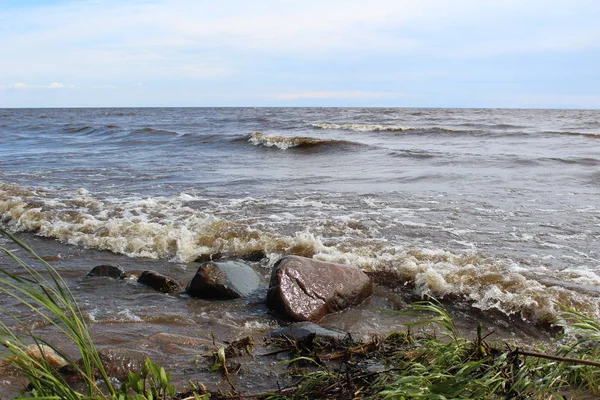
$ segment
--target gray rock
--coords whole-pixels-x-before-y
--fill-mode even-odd
[[[297,322],[285,327],[280,328],[270,333],[270,337],[276,338],[281,337],[286,337],[297,341],[301,341],[314,334],[316,336],[314,337],[331,339],[342,340],[350,336],[348,333],[340,330],[326,328],[311,322]]]
[[[137,282],[151,287],[163,293],[171,293],[176,292],[181,290],[181,285],[174,279],[153,271],[148,270],[143,272],[138,279]]]
[[[260,279],[257,273],[249,266],[243,263],[231,261],[229,262],[208,262],[201,265],[193,278],[187,285],[186,291],[190,296],[207,299],[233,299],[247,296],[257,290],[260,284]]]
[[[103,277],[108,277],[116,279],[124,279],[126,274],[123,268],[119,266],[109,265],[100,265],[93,268],[86,276]]]
[[[273,268],[267,298],[267,305],[277,312],[294,320],[318,322],[325,314],[342,310],[360,303],[371,295],[373,289],[371,280],[364,272],[358,269],[339,264],[324,262],[297,256],[286,256],[278,261]]]

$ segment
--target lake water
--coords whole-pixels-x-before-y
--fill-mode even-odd
[[[135,349],[182,371],[199,349],[184,341],[190,337],[210,338],[210,331],[228,341],[247,334],[258,337],[281,323],[266,310],[261,294],[235,302],[211,302],[155,293],[133,281],[85,280],[84,275],[95,265],[113,262],[132,272],[152,269],[184,281],[194,274],[198,256],[217,253],[234,260],[260,250],[269,257],[252,265],[267,279],[272,265],[283,254],[295,254],[356,266],[367,271],[389,271],[398,276],[399,287],[380,294],[356,310],[325,318],[324,323],[364,335],[388,331],[398,326],[378,312],[392,303],[390,291],[455,299],[464,321],[483,315],[505,316],[535,325],[558,315],[557,301],[600,319],[600,111],[568,110],[307,108],[121,108],[117,109],[0,109],[0,222],[26,240],[42,255],[48,257],[72,286],[102,346]],[[524,325],[498,324],[503,336],[520,335]],[[25,312],[8,299],[0,299],[0,305],[12,312]]]

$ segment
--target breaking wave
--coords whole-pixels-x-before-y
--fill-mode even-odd
[[[410,127],[395,125],[369,124],[343,123],[340,124],[336,123],[312,123],[311,126],[318,129],[337,130],[343,130],[359,132],[399,132],[424,131],[432,132],[430,131],[443,132],[464,132],[465,130],[443,127]]]
[[[205,255],[220,254],[227,257],[241,257],[258,251],[267,255],[271,264],[282,255],[293,254],[360,267],[364,270],[395,275],[399,286],[409,282],[415,294],[464,299],[480,310],[498,310],[508,315],[517,315],[530,321],[545,322],[559,314],[558,302],[600,318],[600,290],[600,277],[585,269],[557,271],[545,268],[524,268],[510,259],[498,257],[486,257],[474,250],[460,253],[445,250],[411,247],[389,240],[351,235],[325,239],[308,230],[284,233],[279,229],[279,221],[250,223],[223,218],[197,207],[197,199],[185,194],[172,198],[98,198],[83,188],[71,193],[22,187],[12,184],[0,184],[0,222],[14,232],[29,232],[86,248],[108,250],[131,257],[145,257],[187,263]],[[349,218],[343,222],[352,232],[360,222]]]
[[[354,142],[339,140],[322,139],[307,137],[287,137],[264,134],[260,132],[253,132],[248,135],[248,141],[256,146],[267,147],[271,148],[274,147],[282,150],[286,150],[292,148],[310,148],[328,146],[359,146],[362,144]]]

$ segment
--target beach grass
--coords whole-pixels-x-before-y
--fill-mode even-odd
[[[339,351],[337,359],[344,360],[334,368],[323,363],[319,369],[299,375],[297,386],[265,398],[273,400],[328,398],[417,399],[591,399],[600,396],[600,324],[573,309],[563,308],[561,323],[570,328],[553,343],[554,354],[548,354],[549,350],[538,346],[534,351],[515,348],[503,343],[488,343],[479,325],[475,339],[461,337],[452,319],[439,303],[433,300],[414,303],[409,309],[399,313],[422,317],[417,322],[408,325],[406,331],[399,331],[380,341],[372,342],[367,352],[358,352],[349,347]],[[314,354],[312,360],[322,360],[328,357],[322,353]],[[417,327],[429,328],[414,333]]]
[[[0,246],[0,250],[16,263],[21,270],[19,274],[12,273],[6,268],[0,265],[0,293],[15,299],[52,327],[63,336],[63,340],[77,348],[77,358],[70,357],[54,344],[39,336],[16,315],[2,311],[13,319],[19,329],[12,328],[0,321],[0,336],[4,350],[0,353],[6,360],[12,370],[28,378],[29,386],[20,396],[44,399],[139,399],[171,398],[176,392],[170,382],[170,375],[162,368],[148,360],[139,372],[131,371],[126,382],[120,384],[110,377],[101,356],[96,347],[82,313],[72,293],[65,282],[54,268],[35,253],[32,249],[19,239],[0,227],[0,233],[8,238],[34,260],[36,267],[24,261],[5,246]],[[72,385],[72,380],[76,380],[78,385]]]
[[[111,377],[73,294],[56,270],[17,237],[0,228],[0,233],[24,251],[30,262],[26,262],[5,246],[0,248],[18,268],[18,274],[0,264],[0,294],[13,298],[62,335],[60,346],[41,337],[17,315],[4,314],[13,318],[14,324],[0,323],[1,354],[4,364],[29,380],[29,386],[17,397],[48,399],[220,399],[269,399],[274,400],[332,398],[409,399],[542,399],[592,398],[600,394],[600,323],[573,309],[562,307],[561,319],[555,322],[564,327],[564,331],[550,347],[514,348],[505,343],[490,343],[480,326],[474,339],[461,336],[453,320],[443,307],[433,299],[414,303],[407,309],[398,313],[419,317],[417,321],[400,328],[396,333],[364,343],[348,341],[320,342],[317,337],[302,341],[273,341],[270,345],[288,353],[289,374],[296,378],[294,384],[276,391],[249,394],[239,393],[233,385],[229,393],[215,392],[210,394],[202,384],[180,391],[172,385],[169,371],[147,359],[139,371],[132,371],[120,382]],[[63,351],[65,343],[78,350],[74,356]],[[227,361],[224,355],[221,360],[224,367]]]

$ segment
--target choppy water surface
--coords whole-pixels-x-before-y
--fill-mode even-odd
[[[487,310],[537,323],[557,314],[556,301],[600,317],[600,111],[573,110],[338,109],[194,108],[188,109],[64,109],[0,110],[0,216],[2,225],[25,236],[69,278],[103,345],[150,351],[151,355],[181,368],[198,349],[169,335],[208,338],[211,330],[231,340],[244,334],[259,336],[280,323],[268,314],[260,297],[243,301],[213,303],[153,293],[131,281],[91,283],[82,278],[92,266],[107,262],[118,263],[130,270],[154,269],[184,280],[193,274],[198,255],[220,253],[234,259],[260,249],[270,257],[256,266],[267,278],[271,264],[282,254],[299,254],[358,266],[369,271],[394,271],[414,294],[461,299],[464,321]],[[366,335],[393,329],[396,323],[378,315],[380,308],[395,306],[387,292],[351,313],[328,317],[325,322]],[[522,325],[504,330],[505,335],[517,334]],[[9,309],[19,309],[4,298],[0,303]]]

